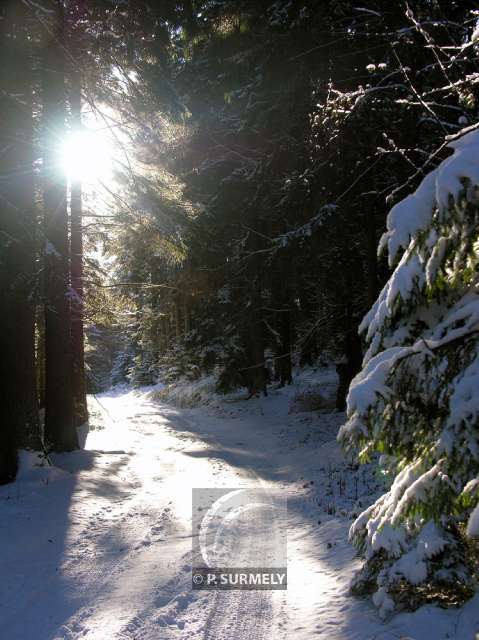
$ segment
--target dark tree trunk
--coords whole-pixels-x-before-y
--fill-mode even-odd
[[[23,3],[12,3],[5,9],[0,29],[0,46],[2,63],[0,71],[0,177],[0,297],[2,304],[0,315],[0,374],[2,393],[0,408],[0,484],[15,479],[17,467],[17,448],[41,449],[36,388],[34,330],[35,307],[34,302],[35,238],[32,107],[30,58],[29,43],[23,30],[26,11]]]
[[[71,335],[68,226],[67,209],[67,189],[66,178],[58,164],[58,147],[65,134],[64,27],[63,4],[52,0],[46,5],[51,9],[49,29],[45,31],[42,65],[43,113],[43,190],[45,225],[45,366],[46,379],[45,400],[45,439],[48,447],[55,451],[68,451],[78,448],[78,440],[74,422],[71,365]]]
[[[168,350],[170,338],[170,324],[169,315],[165,314],[163,317],[163,321],[162,323],[163,327],[164,353]]]
[[[277,267],[274,271],[273,275],[272,292],[272,305],[276,312],[276,329],[279,335],[277,340],[275,340],[275,370],[276,376],[282,387],[292,383],[292,360],[291,356],[292,342],[291,310],[290,303],[290,284],[287,269],[287,255],[279,257]]]
[[[280,385],[283,386],[292,384],[292,371],[291,348],[291,313],[286,303],[281,310],[279,321],[280,333],[280,352],[277,363],[279,374]]]
[[[366,253],[367,296],[367,302],[368,308],[372,307],[376,300],[380,290],[378,272],[378,263],[377,248],[378,244],[377,215],[377,209],[378,205],[376,193],[366,200],[367,205],[364,214],[364,226]],[[380,192],[380,186],[376,186],[377,178],[374,174],[374,185]]]
[[[181,325],[180,302],[178,298],[179,297],[175,298],[174,307],[175,327],[176,337],[178,341],[181,339]]]
[[[183,308],[184,312],[184,329],[185,335],[189,333],[190,331],[191,325],[190,312],[187,300],[185,295]]]
[[[351,299],[351,286],[349,289],[346,306],[346,328],[344,342],[344,353],[346,362],[336,366],[339,379],[336,400],[336,408],[341,411],[346,410],[346,399],[350,384],[355,375],[361,370],[362,360],[362,351],[360,339],[358,334],[357,323],[354,322]]]
[[[249,305],[242,319],[242,325],[243,343],[245,347],[246,366],[241,372],[250,397],[259,394],[267,395],[268,372],[265,365],[265,330],[263,314],[262,287],[263,279],[262,267],[258,252],[262,248],[260,233],[250,232],[247,239],[247,249],[252,253],[245,276],[245,285],[249,290]],[[257,224],[260,232],[262,222],[259,218]]]
[[[249,383],[249,392],[251,396],[259,394],[267,395],[267,373],[264,358],[264,332],[262,315],[261,310],[262,306],[260,293],[257,289],[259,285],[255,283],[256,290],[254,291],[251,302],[252,310],[251,308],[249,327],[249,335],[247,341],[250,364],[247,370]]]
[[[37,387],[38,405],[40,409],[45,409],[45,388],[46,384],[45,377],[45,314],[43,305],[38,305],[36,312],[36,367],[37,377],[36,375]]]
[[[84,359],[84,325],[83,321],[84,309],[83,268],[83,242],[82,219],[82,185],[79,179],[72,181],[70,189],[71,241],[71,256],[70,261],[72,294],[71,313],[72,378],[74,411],[74,426],[79,426],[88,421]],[[70,101],[73,129],[81,130],[81,80],[79,72],[74,72],[70,75],[72,83]]]

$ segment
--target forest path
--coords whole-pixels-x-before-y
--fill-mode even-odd
[[[98,587],[99,598],[93,607],[89,604],[76,614],[72,627],[86,638],[103,639],[108,628],[108,638],[162,639],[179,638],[232,638],[258,640],[281,636],[273,630],[285,618],[285,594],[280,592],[242,591],[224,592],[191,591],[192,542],[191,503],[192,489],[204,487],[270,487],[256,472],[252,460],[264,458],[264,438],[255,445],[250,436],[247,447],[241,443],[236,429],[224,429],[224,422],[211,417],[194,418],[169,406],[155,403],[142,393],[129,392],[121,395],[103,395],[97,404],[105,429],[90,433],[89,446],[99,450],[111,449],[114,433],[114,449],[129,456],[121,475],[133,485],[133,491],[108,511],[108,536],[122,541],[121,555],[111,560],[106,573],[110,577]],[[98,547],[104,537],[101,522],[85,535],[93,547]],[[98,515],[102,520],[105,512],[100,509]]]
[[[156,401],[150,389],[107,393],[92,403],[92,425],[85,451],[54,456],[55,467],[38,469],[26,453],[17,483],[0,488],[0,638],[11,640],[279,640],[321,638],[332,640],[391,640],[399,638],[454,638],[459,624],[468,617],[456,611],[440,613],[428,606],[415,614],[401,614],[384,626],[369,602],[349,597],[348,584],[357,561],[347,539],[352,501],[347,495],[358,491],[365,496],[371,491],[370,480],[355,475],[339,454],[334,438],[341,417],[337,414],[311,415],[289,413],[294,387],[254,402],[237,402],[207,409],[180,410]],[[288,494],[288,591],[192,591],[191,586],[192,547],[191,490],[203,487],[230,488],[251,487],[275,494]],[[239,533],[230,543],[240,550],[244,540]],[[261,517],[257,523],[272,537]]]

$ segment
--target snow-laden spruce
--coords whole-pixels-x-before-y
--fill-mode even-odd
[[[381,239],[379,251],[387,249],[393,273],[359,328],[368,345],[362,370],[351,383],[348,399],[348,421],[340,430],[339,439],[348,448],[358,451],[363,461],[378,452],[382,454],[380,462],[393,480],[390,489],[356,519],[350,530],[350,538],[364,553],[366,562],[353,583],[354,591],[374,590],[373,599],[383,617],[394,609],[395,602],[420,591],[422,598],[433,599],[439,593],[464,598],[471,594],[474,577],[474,538],[479,534],[479,131],[473,131],[448,144],[455,152],[426,177],[416,191],[394,206],[388,215],[387,230]]]

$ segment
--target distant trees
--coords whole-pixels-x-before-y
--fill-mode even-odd
[[[220,1],[213,3],[177,3],[169,10],[167,27],[151,3],[144,2],[145,22],[134,11],[135,29],[143,29],[142,52],[133,63],[138,82],[122,104],[126,112],[141,102],[145,117],[134,138],[150,170],[166,171],[176,176],[176,208],[162,190],[155,200],[138,190],[144,221],[121,231],[122,242],[115,247],[121,257],[121,279],[138,283],[127,290],[141,307],[145,293],[138,288],[139,253],[130,248],[137,238],[145,248],[151,227],[163,242],[163,255],[145,258],[151,266],[140,280],[146,286],[160,284],[151,313],[138,313],[133,334],[145,337],[158,319],[158,357],[151,361],[150,338],[133,341],[136,355],[129,365],[133,377],[142,370],[152,380],[158,373],[162,358],[173,352],[178,363],[216,371],[221,390],[240,384],[259,394],[268,378],[285,385],[291,380],[291,363],[315,363],[321,354],[337,362],[341,381],[336,405],[343,410],[348,384],[361,365],[362,347],[356,328],[388,277],[388,265],[375,254],[387,214],[386,196],[397,197],[405,186],[417,183],[425,159],[442,142],[445,133],[456,131],[475,117],[475,93],[458,79],[475,71],[470,48],[462,49],[473,18],[471,4],[417,2],[383,8],[373,1],[359,6],[349,2],[269,3]],[[158,95],[166,95],[172,86],[176,93],[166,127],[157,116]],[[165,27],[169,38],[168,56],[156,43],[165,41]]]

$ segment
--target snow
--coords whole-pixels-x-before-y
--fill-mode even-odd
[[[373,464],[358,468],[343,456],[335,438],[345,415],[337,412],[301,411],[297,398],[305,389],[320,389],[324,397],[330,397],[336,380],[333,370],[303,371],[290,388],[273,390],[267,398],[245,401],[242,392],[223,397],[212,393],[210,381],[200,380],[166,390],[163,385],[140,389],[116,388],[91,401],[91,426],[85,450],[52,456],[53,467],[34,454],[21,452],[19,481],[0,488],[0,637],[12,640],[156,640],[197,639],[274,640],[324,638],[331,640],[367,640],[472,638],[479,627],[479,600],[477,596],[461,609],[445,610],[430,606],[389,618],[389,595],[381,589],[374,595],[386,620],[382,621],[371,602],[350,596],[349,583],[360,564],[346,536],[353,519],[385,490]],[[191,489],[207,487],[263,487],[288,496],[288,591],[239,592],[191,591]],[[420,549],[425,558],[438,551],[433,525],[423,530]],[[397,571],[421,571],[421,557],[417,566],[402,559]],[[398,495],[411,483],[415,474],[410,470]]]
[[[396,475],[389,490],[361,513],[350,528],[350,539],[364,551],[366,562],[355,578],[355,589],[368,588],[375,580],[377,590],[373,598],[382,618],[391,614],[393,599],[400,601],[393,589],[399,579],[415,586],[429,579],[450,578],[456,541],[452,532],[458,520],[466,524],[468,536],[476,536],[479,529],[476,491],[470,488],[471,477],[477,474],[479,443],[477,438],[479,366],[477,354],[477,333],[479,329],[479,283],[477,277],[477,213],[479,178],[479,130],[471,130],[448,142],[453,153],[425,178],[414,193],[394,206],[387,219],[387,230],[381,239],[380,250],[387,248],[394,271],[359,328],[368,343],[362,371],[352,380],[347,401],[348,422],[340,428],[339,439],[351,450],[359,451],[361,459],[367,459],[372,453],[393,452],[398,459],[386,472]],[[425,402],[437,407],[434,414],[423,409]],[[438,526],[427,520],[434,512]],[[438,573],[436,559],[442,567]],[[456,509],[454,496],[459,497]]]
[[[475,43],[479,40],[479,26],[475,28],[471,36],[471,38],[470,42],[474,44]]]
[[[445,237],[440,237],[435,244],[431,255],[426,265],[426,281],[428,286],[432,286],[435,280],[439,266],[441,265],[444,259],[445,254],[447,247],[448,239]]]
[[[388,614],[394,610],[394,603],[392,599],[388,595],[385,589],[381,587],[377,590],[373,596],[373,601],[375,605],[378,609],[382,618],[386,618]]]
[[[415,288],[419,288],[423,281],[423,277],[420,258],[416,255],[411,255],[406,251],[394,273],[394,277],[389,281],[390,283],[387,292],[386,304],[388,309],[392,310],[398,296],[400,296],[406,302]]]
[[[461,192],[464,188],[464,180],[469,180],[472,185],[479,185],[479,159],[477,155],[477,147],[479,143],[479,131],[473,131],[453,142],[449,143],[449,147],[454,149],[454,154],[440,164],[438,168],[435,197],[438,208],[441,210],[447,209],[449,205],[449,197],[457,201]]]
[[[351,383],[347,400],[349,420],[340,430],[339,437],[343,438],[348,434],[359,431],[367,433],[365,424],[361,418],[366,417],[371,407],[375,406],[381,397],[388,398],[391,392],[386,383],[389,375],[399,361],[413,354],[428,354],[453,341],[478,331],[479,327],[479,294],[473,289],[460,298],[451,308],[446,310],[442,319],[434,328],[428,330],[411,346],[392,346],[376,353],[370,348],[365,356],[363,368]],[[451,414],[447,426],[456,424],[457,420],[472,420],[477,416],[479,409],[477,396],[474,392],[479,381],[479,365],[477,358],[455,383],[455,388],[451,397]],[[385,304],[383,299],[388,290],[389,281],[372,310],[363,326],[370,320],[370,327],[376,327],[382,308]],[[445,447],[448,440],[446,427],[443,437]],[[475,455],[479,455],[479,450],[470,451]],[[469,446],[475,447],[472,441]]]
[[[442,536],[437,526],[433,521],[429,521],[424,527],[418,537],[418,541],[417,550],[418,550],[420,559],[427,558],[432,558],[443,550],[447,542]]]
[[[52,243],[47,239],[45,243],[44,249],[45,255],[52,255],[56,257],[56,258],[60,258],[61,256],[60,254]]]
[[[404,249],[408,247],[410,240],[419,230],[427,228],[433,214],[437,176],[437,171],[432,171],[427,175],[413,194],[409,195],[393,207],[387,217],[387,231],[380,240],[380,251],[388,244],[389,265],[393,265],[400,248]]]
[[[297,228],[276,237],[273,241],[282,248],[286,248],[292,242],[305,237],[309,237],[321,227],[334,213],[338,207],[334,204],[328,204],[321,207],[318,213],[314,216],[306,223]]]
[[[421,546],[415,547],[400,557],[392,566],[390,570],[391,574],[395,574],[399,577],[403,577],[411,583],[416,585],[422,583],[426,578],[428,573],[426,564],[424,561],[426,550],[426,543],[421,540]],[[442,548],[438,542],[434,539],[432,546],[432,548],[440,550]]]
[[[447,211],[451,201],[457,202],[468,182],[468,200],[478,200],[474,191],[479,185],[479,156],[477,151],[479,143],[479,130],[474,130],[449,143],[448,147],[454,150],[453,154],[427,175],[413,194],[409,195],[392,208],[387,218],[387,230],[382,236],[379,247],[379,253],[387,247],[390,266],[394,265],[402,248],[403,254],[391,277],[383,289],[374,305],[364,318],[359,328],[368,341],[394,316],[396,299],[399,295],[404,302],[408,302],[415,292],[421,291],[425,283],[430,284],[445,256],[447,245],[447,238],[441,238],[433,250],[425,269],[422,262],[423,257],[417,246],[416,240],[420,232],[427,230],[436,214],[439,223]],[[377,344],[375,349],[370,352],[372,356],[381,345]]]
[[[469,518],[466,532],[469,537],[479,536],[479,505],[476,505]]]
[[[391,567],[391,573],[396,573],[404,577],[412,584],[419,584],[427,578],[427,566],[425,562],[418,558],[417,551],[416,549],[412,549],[400,557],[398,561]]]
[[[361,371],[356,376],[351,383],[347,401],[347,406],[348,414],[363,416],[367,414],[370,406],[376,403],[377,397],[381,395],[385,397],[389,396],[389,389],[385,383],[391,369],[398,360],[413,352],[413,347],[392,347],[381,352],[369,360]],[[348,429],[347,423],[343,428],[344,432]]]
[[[453,389],[450,399],[450,411],[447,426],[451,428],[455,425],[467,421],[471,423],[477,422],[477,418],[479,411],[479,399],[477,394],[477,390],[479,386],[479,354],[476,350],[476,354],[471,363],[454,382]]]

